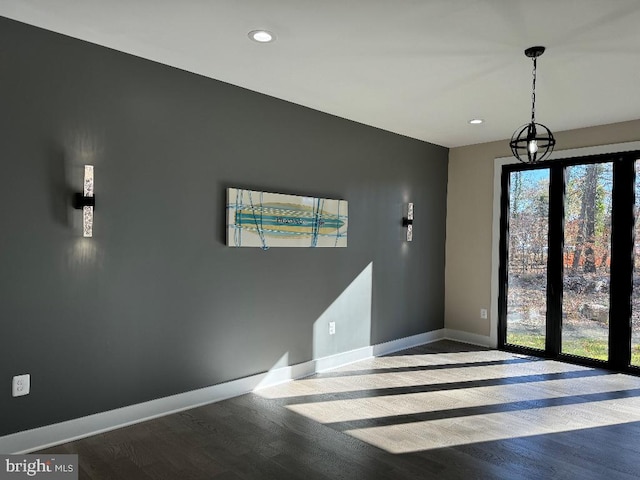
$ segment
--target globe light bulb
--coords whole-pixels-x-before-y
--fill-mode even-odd
[[[529,153],[533,154],[537,152],[538,151],[538,147],[537,140],[533,139],[528,142],[528,149]]]

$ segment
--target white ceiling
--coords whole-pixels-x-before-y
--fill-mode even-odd
[[[0,15],[160,62],[379,128],[450,147],[509,138],[516,127],[530,120],[531,62],[522,52],[531,45],[545,45],[548,51],[538,60],[537,120],[558,131],[640,118],[640,0],[147,0],[0,0]],[[259,44],[248,39],[247,32],[260,28],[271,30],[278,36],[273,44]],[[477,116],[486,120],[482,126],[469,125],[466,121]]]

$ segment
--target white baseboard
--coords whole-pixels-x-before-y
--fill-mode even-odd
[[[495,342],[491,337],[487,336],[480,335],[458,330],[448,329],[444,329],[443,337],[446,339],[468,344],[487,347],[492,348],[496,348],[497,346]]]
[[[91,415],[84,417],[20,432],[0,437],[0,454],[28,453],[152,419],[248,393],[255,390],[311,375],[317,372],[335,368],[375,356],[379,356],[447,338],[445,328],[362,348],[285,367],[277,368],[271,371],[175,395]]]
[[[373,351],[373,356],[381,356],[425,344],[444,339],[445,337],[444,333],[446,329],[442,329],[415,335],[375,345],[371,347]]]

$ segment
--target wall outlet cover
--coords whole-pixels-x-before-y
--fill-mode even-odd
[[[27,395],[30,393],[30,374],[25,374],[21,375],[15,376],[14,375],[12,383],[12,396],[17,397]]]

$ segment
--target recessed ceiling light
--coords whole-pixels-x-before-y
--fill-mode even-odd
[[[471,124],[475,124],[474,125],[478,124],[482,124],[484,121],[483,119],[475,118],[477,119],[472,119],[467,123]]]
[[[256,30],[249,32],[248,37],[254,41],[261,43],[267,43],[271,42],[275,40],[274,34],[268,31],[264,30]]]

